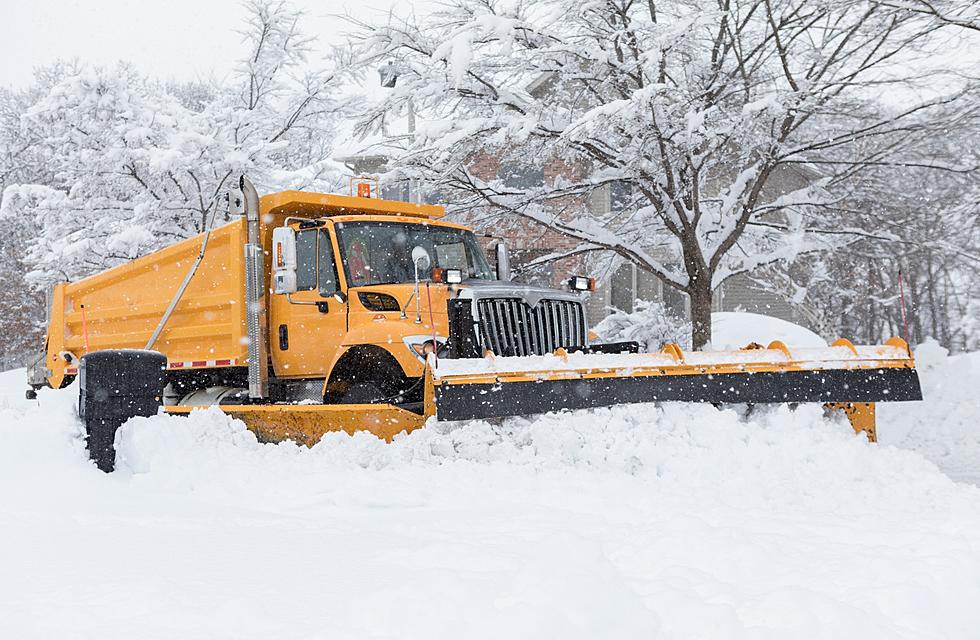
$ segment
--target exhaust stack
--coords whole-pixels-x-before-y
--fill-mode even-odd
[[[243,175],[239,181],[243,199],[242,215],[246,218],[247,240],[244,247],[246,296],[246,318],[248,337],[248,383],[249,397],[253,399],[264,399],[268,397],[268,352],[267,307],[266,286],[264,280],[264,255],[260,235],[259,200],[257,192],[253,184]]]

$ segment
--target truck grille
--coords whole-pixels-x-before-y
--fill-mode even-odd
[[[586,345],[586,327],[582,305],[576,302],[560,300],[542,300],[534,308],[518,298],[478,299],[479,326],[483,346],[492,350],[494,354],[504,356],[545,355],[560,347],[582,347]]]

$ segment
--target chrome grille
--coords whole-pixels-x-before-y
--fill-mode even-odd
[[[586,331],[583,306],[575,301],[555,300],[543,300],[533,307],[518,298],[478,299],[479,326],[482,344],[496,355],[509,356],[544,355],[560,347],[568,348],[586,346]]]

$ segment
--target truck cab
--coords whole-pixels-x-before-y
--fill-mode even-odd
[[[451,358],[448,311],[450,300],[465,301],[473,324],[478,356],[488,351],[501,355],[527,355],[549,353],[560,347],[585,346],[586,330],[579,294],[516,284],[503,279],[492,269],[474,233],[462,225],[446,222],[430,215],[346,213],[312,218],[290,217],[272,233],[269,314],[270,353],[277,398],[347,403],[420,401],[421,379],[428,353]]]

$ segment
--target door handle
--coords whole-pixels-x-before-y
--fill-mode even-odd
[[[282,351],[288,350],[288,326],[285,324],[280,324],[278,328],[279,348]]]
[[[324,301],[317,301],[316,304],[318,311],[325,314],[329,311],[328,302]]]

